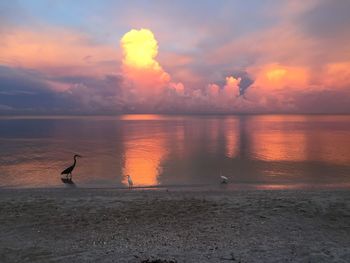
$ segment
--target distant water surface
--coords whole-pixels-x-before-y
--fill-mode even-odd
[[[198,186],[211,187],[218,186],[220,174],[227,176],[230,181],[229,188],[287,189],[292,188],[312,188],[316,187],[329,188],[350,187],[350,116],[346,115],[333,116],[329,115],[269,115],[247,116],[175,116],[153,115],[124,115],[115,117],[0,117],[0,187],[61,187],[60,172],[73,163],[73,154],[77,153],[82,155],[73,173],[74,182],[80,187],[122,187],[126,185],[125,174],[130,174],[136,186],[162,186],[166,187],[179,186]]]

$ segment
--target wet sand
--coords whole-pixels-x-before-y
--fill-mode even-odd
[[[1,189],[0,194],[0,262],[174,262],[350,262],[350,191],[343,190],[325,191],[298,191],[294,190],[276,191],[251,190],[247,191],[193,191],[137,190],[87,189]]]

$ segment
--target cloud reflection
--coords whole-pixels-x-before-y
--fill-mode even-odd
[[[47,187],[60,186],[59,173],[72,162],[73,153],[81,153],[84,157],[78,163],[74,176],[77,186],[89,186],[120,187],[126,184],[125,174],[130,174],[136,186],[167,185],[191,185],[196,184],[217,185],[220,171],[234,184],[297,185],[330,184],[349,183],[347,175],[350,171],[350,129],[348,116],[279,116],[275,115],[263,116],[175,116],[141,115],[139,116],[63,118],[8,118],[0,119],[0,141],[2,146],[0,164],[0,186]]]

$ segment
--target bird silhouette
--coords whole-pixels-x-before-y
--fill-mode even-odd
[[[130,175],[127,175],[128,179],[128,183],[129,189],[132,189],[133,187],[133,182]]]
[[[73,160],[74,158],[74,162],[73,165],[70,166],[61,172],[61,175],[66,175],[65,178],[61,178],[64,183],[72,183],[72,172],[74,169],[76,165],[77,159],[75,158],[79,157],[83,157],[81,156],[76,154],[75,156],[74,154]]]

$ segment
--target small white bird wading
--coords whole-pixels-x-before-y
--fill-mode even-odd
[[[133,182],[130,176],[131,175],[127,175],[128,179],[128,185],[129,189],[132,189],[133,187]]]

